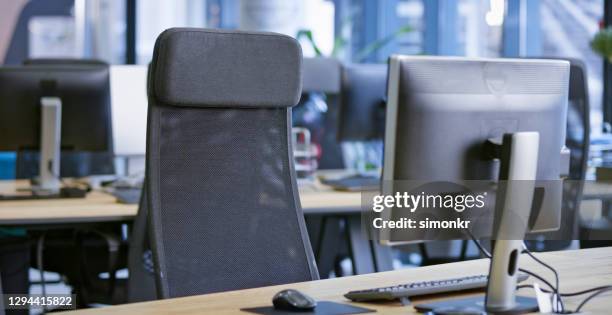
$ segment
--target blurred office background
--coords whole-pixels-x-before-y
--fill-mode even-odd
[[[612,24],[612,0],[11,0],[0,2],[0,63],[7,65],[20,64],[27,58],[85,58],[102,60],[112,65],[146,65],[150,62],[156,37],[164,30],[171,27],[198,27],[271,31],[284,33],[299,38],[305,57],[324,56],[334,57],[343,63],[384,63],[391,54],[466,56],[473,57],[552,57],[575,58],[582,60],[587,67],[592,144],[591,150],[612,150],[612,141],[604,135],[612,129],[612,97],[603,97],[612,93],[612,67],[591,49],[590,44],[593,37],[601,28]],[[111,78],[122,78],[122,81],[111,82],[111,88],[141,84],[142,96],[113,91],[113,129],[119,176],[142,172],[144,165],[144,138],[146,126],[145,66],[140,73],[126,72],[111,68]],[[0,152],[0,179],[15,179],[15,153]],[[342,159],[332,149],[323,152],[324,156]],[[140,106],[135,112],[123,105],[131,102]],[[293,114],[310,115],[309,111],[296,109]],[[325,168],[341,168],[341,164],[328,163]]]
[[[0,61],[4,64],[20,64],[25,58],[56,57],[67,57],[100,59],[114,65],[127,64],[147,64],[151,58],[154,42],[160,32],[171,27],[200,27],[274,31],[297,37],[301,42],[305,56],[332,56],[345,63],[384,63],[391,54],[415,54],[484,57],[571,57],[581,59],[587,66],[590,106],[591,136],[597,142],[603,131],[609,131],[612,120],[612,97],[604,98],[611,83],[606,83],[607,73],[612,69],[590,48],[590,42],[599,29],[612,22],[612,14],[604,14],[612,9],[612,5],[602,0],[324,0],[51,0],[14,0],[0,2]],[[0,167],[0,178],[13,178],[12,167]],[[11,153],[1,153],[0,163],[10,163]]]
[[[295,36],[300,33],[313,36],[314,48],[307,36],[300,36],[305,56],[333,55],[343,61],[360,62],[385,62],[388,56],[393,53],[490,57],[546,56],[575,57],[583,60],[588,68],[591,109],[592,132],[599,133],[604,129],[604,114],[602,98],[604,83],[604,62],[589,47],[590,40],[604,22],[604,0],[304,0],[44,0],[14,0],[0,2],[0,59],[5,64],[16,64],[28,57],[84,57],[101,59],[112,64],[145,64],[149,62],[157,35],[166,28],[179,26],[276,31]],[[607,122],[612,121],[611,109],[607,109]]]

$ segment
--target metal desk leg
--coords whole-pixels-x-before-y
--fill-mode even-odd
[[[342,233],[340,223],[340,218],[332,216],[322,216],[319,228],[319,234],[316,241],[315,256],[320,276],[323,279],[328,278],[331,271],[335,270],[336,258],[340,254],[343,241],[342,240]],[[343,275],[337,274],[338,277]]]
[[[372,252],[374,256],[375,268],[376,272],[389,271],[393,270],[393,260],[392,249],[388,246],[384,246],[379,244],[375,241],[370,241],[372,249]]]
[[[361,274],[372,273],[376,271],[374,259],[370,242],[367,236],[363,232],[361,228],[361,219],[359,215],[353,215],[346,217],[347,231],[347,236],[349,243],[349,252],[351,259],[354,274]]]

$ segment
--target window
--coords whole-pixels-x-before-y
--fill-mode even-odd
[[[589,94],[591,110],[591,131],[598,134],[602,129],[603,116],[602,107],[603,85],[603,59],[591,50],[590,45],[591,40],[599,28],[599,24],[603,17],[603,0],[541,0],[540,14],[541,18],[542,42],[542,56],[573,57],[581,59],[587,66]]]

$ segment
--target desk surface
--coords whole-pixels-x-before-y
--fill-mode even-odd
[[[478,260],[387,272],[285,285],[260,288],[141,303],[129,304],[117,306],[86,310],[75,312],[86,314],[165,314],[178,313],[186,315],[191,314],[229,314],[240,313],[240,309],[270,305],[272,295],[284,288],[294,288],[312,296],[316,299],[346,303],[349,302],[342,295],[348,290],[362,289],[400,284],[405,282],[422,281],[481,274],[488,272],[488,260]],[[542,259],[556,268],[560,274],[561,292],[571,292],[591,288],[596,286],[612,284],[612,247],[594,249],[537,254]],[[355,305],[377,310],[379,314],[405,314],[414,313],[413,307],[403,307],[398,301],[374,304],[359,303]],[[593,314],[608,314],[612,308],[612,292],[607,292],[590,301],[583,310]],[[552,279],[549,271],[534,263],[526,256],[522,256],[521,266]],[[585,296],[563,298],[567,308],[574,309]],[[430,297],[426,299],[413,299],[415,303],[434,300]],[[531,295],[531,289],[524,289],[519,292],[524,295]],[[434,299],[440,299],[444,296],[439,296]],[[533,278],[526,281],[532,282]]]
[[[15,225],[23,225],[77,223],[81,222],[86,223],[116,221],[131,221],[136,214],[138,205],[119,204],[113,196],[99,191],[95,191],[88,194],[86,198],[68,199],[29,200],[9,201],[0,201],[0,226]],[[304,185],[300,189],[300,198],[304,214],[330,213],[352,213],[359,212],[361,207],[361,194],[357,192],[341,192],[335,191],[328,187],[317,183]],[[0,193],[12,193],[20,187],[27,187],[28,181],[0,181]]]
[[[583,194],[583,200],[602,199],[612,199],[612,180],[606,180],[594,181],[590,180],[585,182]]]
[[[138,205],[117,204],[114,197],[102,192],[94,191],[85,198],[79,199],[63,199],[12,201],[0,201],[0,226],[15,225],[23,225],[75,223],[82,222],[86,223],[116,221],[131,221],[136,214]],[[300,198],[304,214],[326,214],[333,213],[342,214],[355,213],[361,211],[361,194],[357,192],[343,192],[335,191],[329,187],[317,182],[300,186]],[[591,199],[603,196],[612,196],[612,181],[602,182],[589,181],[585,186],[585,199]],[[12,193],[19,187],[27,187],[27,181],[0,181],[0,193]],[[341,174],[343,171],[326,171],[325,174]]]

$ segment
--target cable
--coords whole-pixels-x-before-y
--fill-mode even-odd
[[[593,298],[600,294],[604,293],[605,292],[610,291],[612,290],[612,286],[609,286],[596,292],[589,296],[584,300],[580,303],[574,312],[577,313],[579,313],[584,305]]]
[[[527,274],[532,276],[536,278],[547,285],[553,292],[557,292],[557,291],[553,285],[548,281],[542,277],[530,271],[525,269],[519,268],[519,271]],[[492,257],[491,253],[486,250],[474,236],[468,229],[465,230],[472,240],[476,245],[483,255],[485,255],[487,258],[491,259]],[[559,301],[562,311],[564,311],[564,306],[560,298],[556,299]]]
[[[561,311],[564,312],[565,310],[564,304],[559,293],[560,286],[559,281],[559,275],[555,268],[554,268],[538,258],[529,250],[524,242],[523,241],[523,246],[524,252],[528,254],[531,258],[543,266],[547,268],[552,271],[555,277],[555,286],[553,290],[553,293],[556,298],[557,303],[557,307],[561,306]]]
[[[554,313],[561,314],[578,313],[591,299],[605,292],[612,291],[612,285],[602,286],[575,292],[567,293],[563,293],[559,292],[559,281],[558,272],[552,267],[536,257],[528,250],[524,244],[525,252],[526,253],[537,262],[549,269],[555,274],[557,287],[556,288],[548,281],[542,277],[526,269],[519,268],[519,271],[527,274],[539,280],[545,284],[551,289],[549,291],[545,289],[541,289],[543,292],[550,293],[552,292],[557,295],[557,300],[561,307],[561,311]],[[563,303],[561,297],[566,295],[566,297],[583,295],[591,292],[595,292],[582,301],[578,306],[574,312],[566,311]],[[491,253],[486,250],[468,229],[465,230],[483,255],[490,259],[492,258]],[[521,285],[517,286],[517,290],[529,287],[534,287],[531,285]]]
[[[612,288],[612,284],[608,286],[601,286],[585,290],[575,292],[565,293],[559,293],[560,296],[569,297],[582,295],[596,291],[602,290],[605,289]],[[517,286],[517,290],[523,289],[526,288],[533,288],[533,285],[528,284],[526,285],[521,285]],[[545,289],[541,289],[543,293],[544,292],[547,293],[551,293],[552,291]]]
[[[517,269],[521,272],[525,273],[539,280],[545,284],[553,291],[555,290],[553,285],[548,281],[542,277],[535,273],[531,271],[521,268]]]
[[[490,252],[489,252],[481,245],[479,240],[473,235],[469,229],[464,229],[478,248],[480,252],[488,258],[492,258],[492,256]]]

